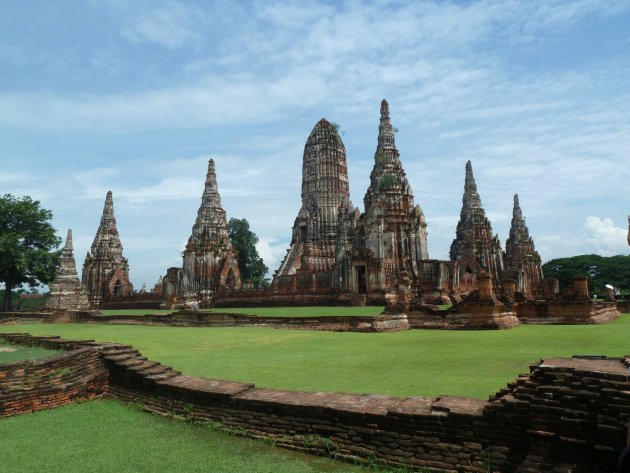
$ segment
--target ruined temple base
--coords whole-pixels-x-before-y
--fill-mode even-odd
[[[530,301],[518,304],[516,309],[518,317],[521,323],[530,324],[602,324],[619,318],[620,313],[615,302],[595,303],[589,300],[587,301]]]
[[[76,309],[72,310],[55,310],[50,313],[48,313],[42,321],[44,323],[52,323],[56,324],[65,323],[75,323],[80,321],[81,317],[96,315],[98,311],[91,310],[87,310]]]
[[[408,313],[408,318],[411,328],[422,329],[485,330],[490,329],[507,329],[518,326],[520,322],[515,313],[507,309],[501,304],[482,302],[464,302],[448,310],[439,310],[428,306],[415,308]]]

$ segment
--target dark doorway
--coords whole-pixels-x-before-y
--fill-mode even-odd
[[[365,265],[359,265],[361,266],[356,266],[357,277],[358,289],[359,294],[366,294],[367,290],[366,277],[366,269]]]
[[[115,295],[117,296],[121,294],[122,290],[122,284],[120,280],[118,279],[115,283],[113,289],[113,295]]]

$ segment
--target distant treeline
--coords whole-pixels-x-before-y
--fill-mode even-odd
[[[627,294],[630,287],[630,255],[621,255],[606,257],[593,254],[554,259],[543,264],[543,270],[545,277],[558,278],[561,289],[566,288],[576,276],[586,276],[589,280],[589,293],[603,295],[605,284],[609,284],[622,290],[623,294]]]

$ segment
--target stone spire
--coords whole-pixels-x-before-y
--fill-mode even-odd
[[[73,253],[72,232],[70,228],[67,234],[66,243],[63,250],[59,267],[54,280],[50,285],[50,295],[46,303],[46,308],[56,310],[72,310],[87,309],[89,306],[88,298],[81,286],[76,269],[76,264]]]
[[[518,194],[515,194],[513,201],[513,214],[509,236],[509,241],[516,243],[523,242],[529,240],[529,232],[528,228],[525,223],[520,205],[519,200]]]
[[[466,169],[464,193],[463,199],[462,214],[471,210],[472,209],[481,209],[481,211],[485,213],[482,207],[480,197],[477,191],[477,188],[473,173],[471,161],[469,160],[466,164]]]
[[[541,263],[541,259],[535,248],[533,240],[530,236],[528,227],[526,225],[520,205],[518,194],[515,194],[513,204],[513,216],[508,240],[506,242],[506,249],[504,258],[505,266],[505,276],[514,279],[516,290],[528,299],[535,299],[543,297],[542,284],[543,275]]]
[[[214,237],[221,241],[229,240],[226,217],[226,213],[222,207],[220,195],[218,189],[214,160],[210,159],[208,163],[208,170],[206,176],[204,190],[202,196],[202,201],[198,211],[196,220],[193,226],[191,238],[193,244],[199,242],[200,240]]]
[[[109,255],[122,257],[122,245],[120,239],[114,214],[112,192],[108,190],[101,219],[96,235],[91,246],[91,252],[93,256],[102,257]]]
[[[339,223],[338,216],[341,210],[353,212],[354,208],[350,202],[345,147],[335,127],[325,119],[321,119],[315,126],[307,139],[304,150],[302,172],[302,189],[301,193],[302,205],[293,227],[291,247],[275,276],[283,276],[295,274],[298,270],[304,272],[325,272],[330,271],[335,262],[336,244]]]
[[[366,243],[377,257],[392,261],[391,270],[393,274],[390,279],[394,280],[398,272],[404,269],[418,274],[417,261],[428,259],[426,225],[425,218],[420,206],[414,204],[414,197],[400,159],[400,154],[396,147],[393,128],[390,119],[388,101],[382,100],[380,111],[380,120],[377,147],[374,157],[374,166],[370,176],[370,185],[364,198],[365,214],[360,220],[366,231]]]
[[[465,282],[466,273],[472,275],[479,274],[482,269],[492,276],[494,288],[497,293],[500,289],[501,275],[503,265],[501,245],[497,236],[493,236],[491,224],[485,214],[473,174],[472,165],[469,160],[466,164],[466,173],[462,206],[456,232],[456,237],[453,241],[450,250],[450,257],[452,261],[458,262],[458,270],[460,274],[460,281]]]
[[[236,252],[232,245],[228,230],[226,213],[221,204],[221,200],[218,188],[214,159],[209,159],[208,166],[201,202],[192,231],[183,254],[183,263],[180,280],[176,283],[176,287],[170,287],[166,292],[165,296],[176,296],[186,300],[200,303],[203,308],[211,306],[216,292],[225,287],[232,289],[242,287],[237,261]]]
[[[98,306],[106,299],[125,297],[133,293],[133,287],[129,279],[129,266],[128,261],[123,255],[123,248],[121,243],[114,213],[112,191],[107,192],[103,211],[99,226],[90,250],[87,255],[83,267],[82,282],[92,305]]]

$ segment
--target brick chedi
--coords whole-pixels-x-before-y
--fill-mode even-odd
[[[513,216],[509,236],[506,242],[506,248],[504,258],[505,270],[502,278],[514,280],[516,292],[526,299],[542,299],[542,284],[543,275],[540,256],[535,249],[533,240],[530,236],[522,212],[517,194],[514,195]]]
[[[133,293],[133,287],[129,279],[129,266],[128,261],[123,255],[123,249],[119,235],[114,214],[112,192],[108,191],[100,224],[90,250],[85,258],[82,275],[82,283],[87,293],[91,305],[98,306],[104,301],[127,296]]]
[[[428,258],[426,225],[425,218],[420,206],[414,204],[414,197],[400,160],[400,155],[396,147],[393,128],[390,119],[388,102],[384,99],[381,104],[378,142],[374,158],[374,165],[370,177],[370,185],[364,197],[365,212],[359,218],[354,231],[349,230],[351,225],[341,225],[343,230],[339,235],[347,242],[347,233],[354,234],[352,248],[347,251],[345,256],[351,258],[351,263],[345,263],[342,256],[339,262],[339,276],[334,280],[341,285],[340,290],[369,294],[369,298],[382,300],[385,293],[395,288],[402,271],[415,278],[419,277],[421,261]],[[352,214],[348,214],[346,221],[352,221]]]
[[[336,245],[340,213],[354,213],[354,208],[350,200],[345,147],[335,127],[325,119],[321,119],[315,126],[306,142],[303,156],[301,206],[293,226],[291,245],[273,280],[273,286],[288,289],[290,285],[300,290],[300,286],[312,286],[313,277],[319,274],[318,280],[321,286],[330,286],[331,272],[336,260]]]
[[[242,287],[236,252],[232,245],[227,225],[226,213],[222,206],[217,183],[214,160],[210,159],[202,199],[194,225],[183,254],[183,268],[170,268],[165,279],[164,296],[168,298],[177,298],[179,304],[198,303],[203,307],[212,306],[216,293],[223,288],[238,289]]]
[[[73,253],[72,230],[68,229],[66,241],[61,258],[60,264],[53,282],[49,285],[50,291],[50,295],[46,302],[46,308],[56,310],[76,310],[89,308],[89,303],[88,298],[81,285],[76,269],[76,263]]]
[[[502,250],[498,236],[493,235],[491,224],[481,203],[473,173],[471,162],[467,161],[466,168],[465,186],[460,217],[456,230],[456,237],[451,244],[450,253],[450,260],[456,263],[454,278],[454,286],[458,287],[463,292],[474,289],[476,285],[475,278],[483,269],[492,277],[494,292],[499,294],[500,288],[501,274],[503,269]]]

